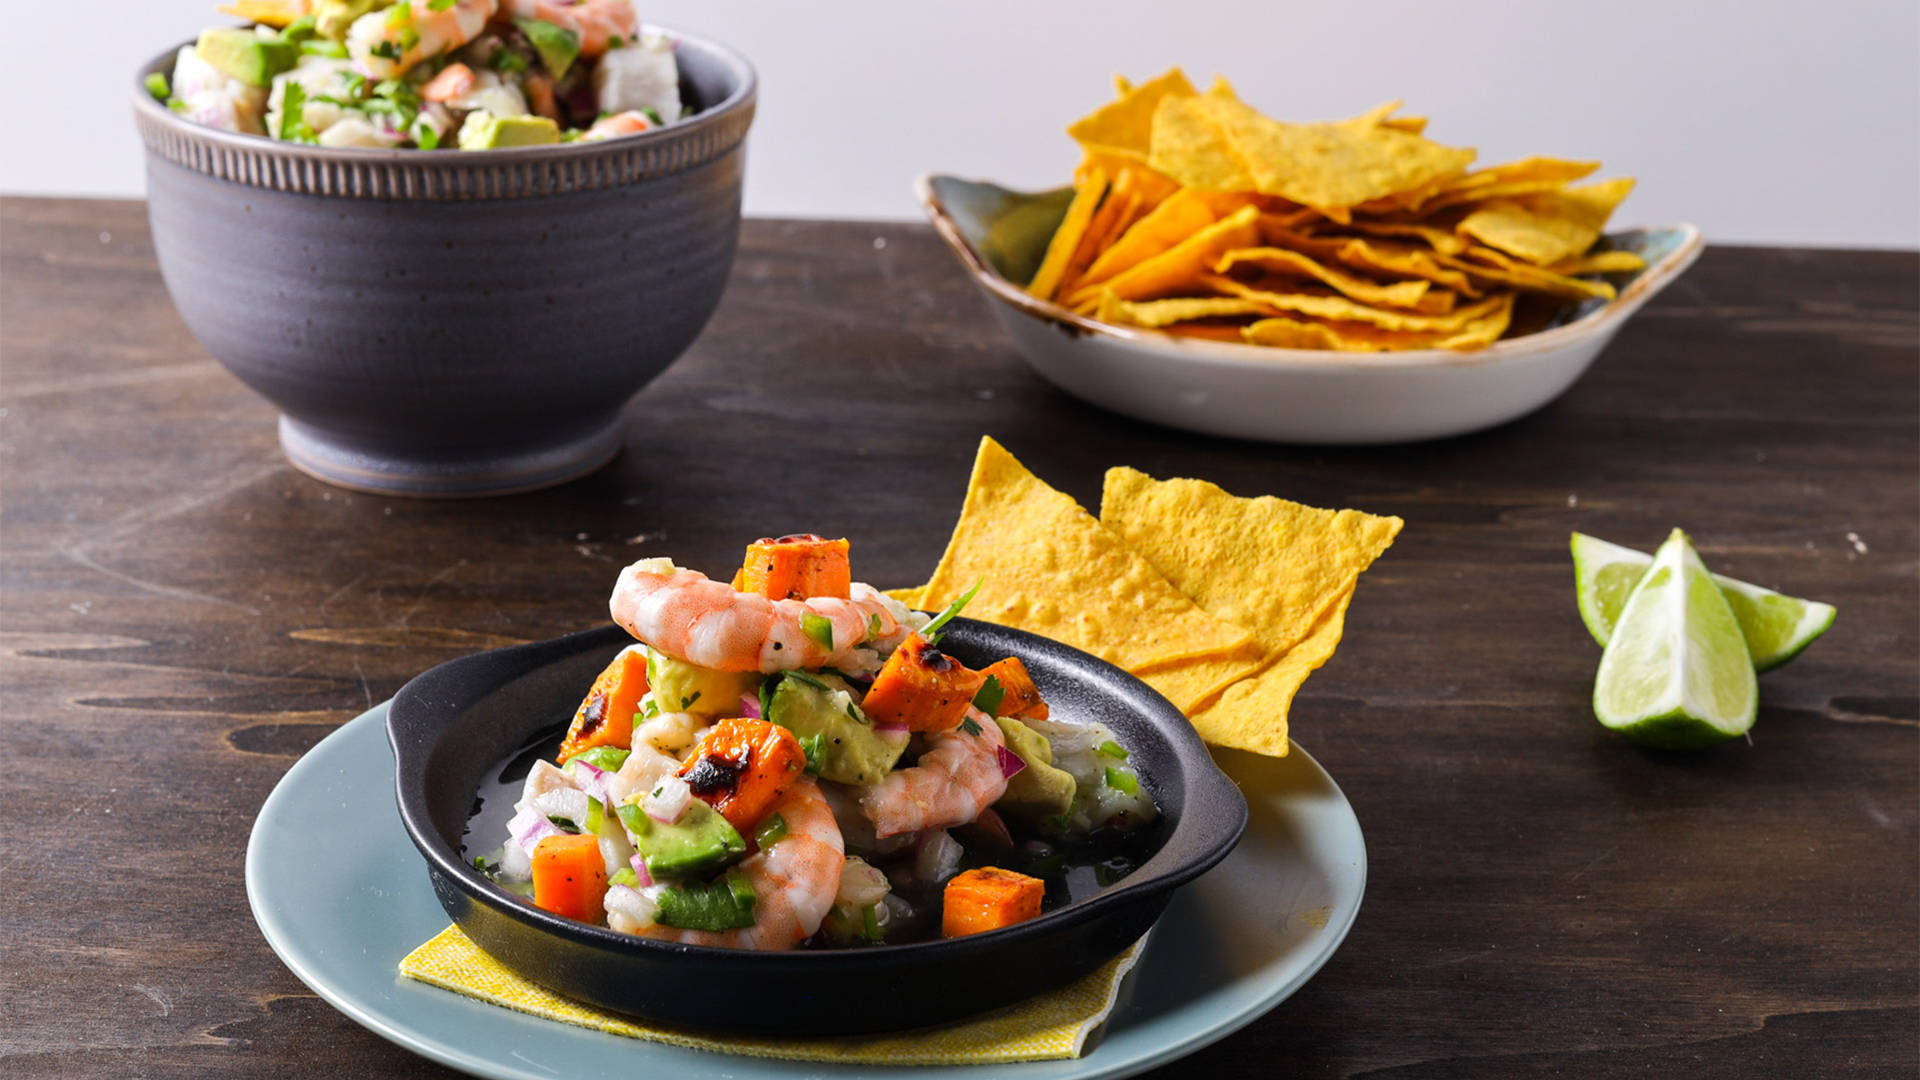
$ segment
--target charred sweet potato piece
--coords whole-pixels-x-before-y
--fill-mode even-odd
[[[741,568],[734,577],[733,586],[737,591],[760,594],[771,599],[804,599],[816,597],[848,599],[850,588],[849,542],[845,538],[829,540],[813,534],[794,534],[775,539],[764,538],[749,545]]]
[[[633,723],[641,699],[648,690],[646,657],[642,650],[636,648],[622,652],[596,679],[579,708],[560,750],[558,761],[563,764],[574,756],[599,746],[612,746],[624,749],[631,749]]]
[[[805,754],[792,730],[764,721],[734,718],[720,720],[696,745],[677,774],[688,782],[695,796],[708,803],[743,835],[748,835],[803,772],[806,764]]]
[[[983,672],[973,671],[917,634],[911,634],[889,658],[872,683],[860,707],[877,726],[903,724],[914,732],[941,732],[958,725],[987,677]]]
[[[955,937],[998,929],[1034,918],[1040,914],[1046,886],[1041,879],[994,867],[983,867],[963,872],[950,880],[944,889],[942,931],[944,937]]]
[[[1005,693],[993,712],[994,716],[1019,718],[1046,719],[1049,715],[1049,709],[1022,661],[1016,657],[1007,657],[981,670],[982,675],[996,678]]]

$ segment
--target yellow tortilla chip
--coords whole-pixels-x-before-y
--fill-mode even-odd
[[[1082,277],[1072,302],[1078,304],[1096,295],[1089,286],[1106,280],[1172,248],[1217,219],[1209,201],[1199,193],[1182,188],[1140,219],[1094,261]]]
[[[1617,295],[1612,285],[1603,281],[1593,281],[1562,275],[1543,267],[1537,267],[1488,248],[1472,246],[1463,257],[1439,256],[1446,265],[1458,268],[1478,282],[1494,284],[1567,299],[1580,300],[1589,298],[1612,299]]]
[[[233,2],[218,8],[220,12],[246,21],[279,28],[285,28],[298,19],[304,12],[304,5],[282,0],[233,0]]]
[[[1244,161],[1260,192],[1278,195],[1341,220],[1349,207],[1420,187],[1441,178],[1460,174],[1474,158],[1474,150],[1446,147],[1416,135],[1386,127],[1349,123],[1298,125],[1273,121],[1238,101],[1212,95],[1194,99],[1195,107],[1211,120],[1237,156]]]
[[[1103,170],[1108,177],[1117,177],[1123,169],[1131,171],[1133,175],[1133,187],[1142,195],[1142,213],[1151,210],[1182,187],[1178,182],[1151,169],[1142,160],[1122,154],[1094,150],[1086,153],[1081,164],[1074,174],[1073,182],[1076,186],[1096,169]]]
[[[1591,253],[1547,268],[1557,274],[1568,276],[1588,274],[1629,273],[1644,270],[1647,264],[1643,257],[1629,251],[1618,250]]]
[[[1289,753],[1289,708],[1304,680],[1333,656],[1344,632],[1344,619],[1352,598],[1352,588],[1342,594],[1303,640],[1287,651],[1276,655],[1272,663],[1255,674],[1230,684],[1211,702],[1190,713],[1190,720],[1204,741],[1211,745],[1235,748],[1276,757]]]
[[[1635,182],[1630,178],[1621,178],[1563,191],[1490,201],[1460,222],[1456,231],[1540,267],[1581,256],[1596,242],[1615,208],[1630,192]]]
[[[993,439],[983,437],[959,519],[945,553],[926,586],[923,606],[941,607],[979,581],[983,582],[966,615],[1046,635],[1131,670],[1193,657],[1216,657],[1236,653],[1251,639],[1246,630],[1206,614],[1115,533],[1078,506],[1072,498],[1044,484]]]
[[[1041,300],[1051,300],[1059,286],[1075,251],[1108,187],[1105,171],[1096,169],[1075,187],[1075,194],[1052,238],[1042,262],[1026,291]]]
[[[1226,297],[1178,298],[1138,302],[1121,301],[1109,293],[1104,294],[1097,309],[1098,321],[1149,328],[1158,328],[1208,318],[1271,313],[1271,309],[1258,301]]]
[[[1201,98],[1167,96],[1160,100],[1154,116],[1148,164],[1153,168],[1191,187],[1216,191],[1250,191],[1256,185],[1245,164],[1233,151],[1218,128],[1196,104]]]
[[[1207,267],[1225,251],[1251,246],[1257,237],[1258,207],[1249,205],[1189,236],[1171,248],[1120,273],[1100,285],[1082,288],[1069,298],[1069,303],[1078,304],[1090,293],[1105,292],[1124,300],[1149,299],[1188,289],[1205,274]]]
[[[1499,339],[1511,324],[1514,293],[1501,293],[1476,306],[1479,314],[1454,331],[1411,331],[1386,329],[1366,323],[1334,320],[1310,322],[1282,317],[1256,321],[1242,330],[1243,338],[1247,343],[1272,347],[1358,352],[1423,349],[1471,350],[1486,347]]]
[[[1501,297],[1491,297],[1466,307],[1457,308],[1442,315],[1427,315],[1366,305],[1337,295],[1300,291],[1278,291],[1272,286],[1285,283],[1261,282],[1247,283],[1217,275],[1204,275],[1200,280],[1203,285],[1221,294],[1256,301],[1284,312],[1295,312],[1322,319],[1364,323],[1388,330],[1453,333],[1462,330],[1470,323],[1494,312],[1500,305]]]
[[[1134,188],[1135,170],[1123,167],[1115,176],[1069,259],[1056,292],[1062,294],[1070,293],[1093,260],[1112,239],[1118,219],[1138,203],[1138,195]]]
[[[1369,304],[1394,307],[1410,307],[1418,303],[1429,287],[1429,281],[1419,279],[1383,285],[1324,265],[1302,253],[1284,248],[1259,247],[1227,251],[1215,263],[1212,269],[1221,274],[1229,273],[1235,266],[1250,265],[1271,273],[1308,277],[1318,280],[1350,298]]]
[[[1393,237],[1405,237],[1423,240],[1436,251],[1446,254],[1461,254],[1468,246],[1468,241],[1458,236],[1450,229],[1427,224],[1413,223],[1379,222],[1356,219],[1347,227],[1352,231],[1372,236]]]
[[[1160,101],[1167,96],[1195,96],[1197,92],[1179,68],[1174,68],[1159,77],[1142,84],[1128,86],[1118,99],[1071,124],[1066,132],[1088,150],[1100,149],[1120,153],[1143,160],[1148,156],[1155,112]]]
[[[922,602],[925,586],[915,586],[890,589],[884,591],[886,595],[904,604],[911,609],[921,610]]]
[[[1381,120],[1379,125],[1415,135],[1422,135],[1429,122],[1428,117],[1415,115],[1400,117],[1389,117]]]

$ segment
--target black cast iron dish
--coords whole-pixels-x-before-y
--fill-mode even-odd
[[[283,142],[195,125],[168,111],[140,85],[147,73],[171,70],[174,49],[148,62],[135,75],[134,112],[146,149],[149,214],[156,253],[172,300],[192,332],[223,365],[282,410],[280,441],[291,463],[314,476],[350,488],[415,495],[475,496],[541,487],[579,476],[607,462],[622,445],[621,406],[694,342],[718,303],[734,257],[739,225],[745,137],[756,107],[756,76],[745,58],[716,43],[677,33],[682,99],[700,109],[698,116],[648,133],[598,142],[480,151],[338,149]]]
[[[681,945],[639,938],[552,915],[508,893],[472,869],[459,847],[482,777],[542,733],[562,728],[596,674],[632,639],[617,626],[468,657],[435,667],[402,687],[389,710],[388,731],[396,756],[398,808],[410,836],[425,857],[437,898],[466,934],[509,968],[553,990],[601,1007],[694,1027],[778,1035],[854,1034],[929,1026],[1014,1002],[1072,981],[1095,969],[1145,933],[1179,887],[1221,861],[1238,841],[1247,823],[1247,806],[1180,712],[1145,684],[1112,665],[1044,637],[960,618],[950,625],[941,647],[974,666],[1013,654],[1024,660],[1057,717],[1099,719],[1117,732],[1168,824],[1164,846],[1135,872],[1100,893],[1014,927],[964,938],[855,949],[769,953]]]

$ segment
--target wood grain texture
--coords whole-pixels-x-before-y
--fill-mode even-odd
[[[1114,417],[1058,393],[1024,368],[928,229],[904,225],[750,221],[729,295],[705,338],[629,407],[627,451],[602,473],[547,493],[476,503],[415,502],[334,491],[291,471],[274,444],[273,413],[202,352],[172,313],[136,202],[0,201],[0,857],[0,1072],[10,1076],[447,1075],[361,1029],[314,997],[278,963],[251,922],[241,879],[250,816],[300,752],[428,666],[466,651],[598,625],[617,566],[652,553],[718,571],[759,535],[822,529],[854,538],[862,577],[884,586],[920,582],[938,557],[983,431],[1092,508],[1108,464],[1406,518],[1406,532],[1362,583],[1339,656],[1306,686],[1294,728],[1353,799],[1371,847],[1369,896],[1351,938],[1311,985],[1250,1028],[1166,1070],[1170,1075],[1337,1077],[1915,1075],[1920,985],[1920,634],[1920,377],[1915,254],[1718,248],[1634,321],[1581,384],[1539,414],[1479,435],[1397,449],[1299,449],[1195,437]],[[1649,549],[1676,523],[1690,529],[1716,571],[1837,604],[1838,624],[1800,660],[1762,679],[1762,711],[1751,741],[1693,757],[1642,752],[1599,729],[1587,704],[1598,655],[1572,607],[1569,529]]]

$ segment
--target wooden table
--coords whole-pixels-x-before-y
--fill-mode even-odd
[[[1537,415],[1480,435],[1409,447],[1317,450],[1207,439],[1127,421],[1065,397],[1025,369],[930,230],[916,225],[750,221],[727,299],[704,339],[629,406],[627,452],[604,472],[554,491],[485,502],[415,502],[335,490],[292,471],[275,447],[273,412],[201,351],[169,306],[139,203],[12,199],[0,204],[0,470],[0,715],[0,1072],[10,1077],[444,1074],[335,1013],[281,966],[253,925],[241,879],[252,812],[302,751],[430,665],[468,651],[597,625],[617,567],[645,554],[721,569],[756,535],[816,528],[854,537],[862,576],[883,585],[920,581],[943,549],[978,435],[987,431],[1089,507],[1110,464],[1405,517],[1403,537],[1361,584],[1341,651],[1295,704],[1294,729],[1352,798],[1370,844],[1370,890],[1351,938],[1312,983],[1259,1022],[1166,1070],[1188,1076],[1912,1076],[1920,1060],[1916,621],[1920,606],[1920,369],[1916,365],[1915,254],[1718,248],[1635,320],[1579,386]],[[1587,704],[1598,654],[1573,609],[1569,529],[1649,548],[1675,523],[1690,529],[1717,571],[1837,604],[1838,625],[1801,659],[1762,680],[1763,710],[1750,742],[1691,757],[1644,752],[1601,730]]]

